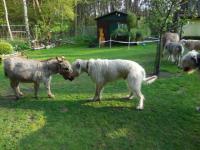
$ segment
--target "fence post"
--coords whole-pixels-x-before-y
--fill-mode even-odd
[[[130,37],[129,35],[128,46],[128,50],[130,47]]]
[[[161,56],[161,51],[162,47],[161,42],[161,35],[163,34],[160,34],[160,36],[159,40],[157,44],[157,49],[155,61],[154,74],[158,76],[159,76],[160,70]]]
[[[112,42],[111,37],[110,38],[109,45],[110,49],[112,45],[111,46]]]

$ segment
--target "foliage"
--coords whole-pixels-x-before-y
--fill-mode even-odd
[[[1,41],[0,42],[0,55],[5,54],[9,54],[13,52],[13,48],[12,45],[7,42]]]
[[[73,32],[75,29],[75,23],[77,26],[77,28],[84,28],[85,26],[94,25],[96,24],[94,18],[105,14],[114,10],[128,12],[130,18],[134,18],[133,12],[137,16],[146,16],[148,22],[153,34],[156,35],[158,34],[159,27],[162,23],[160,22],[164,21],[164,16],[166,16],[167,11],[170,7],[170,4],[175,1],[176,3],[173,7],[172,11],[168,20],[164,24],[168,27],[165,27],[165,31],[172,28],[173,29],[178,27],[173,27],[174,23],[180,26],[179,18],[178,22],[174,21],[173,17],[176,13],[177,9],[179,12],[180,8],[179,2],[184,0],[137,0],[133,1],[129,0],[111,0],[113,1],[105,0],[75,0],[47,0],[49,1],[41,0],[32,0],[28,2],[28,11],[29,15],[30,29],[34,29],[34,26],[37,25],[40,30],[40,38],[46,38],[49,31],[57,33],[65,31],[69,29],[69,28],[73,28]],[[6,0],[8,8],[9,15],[9,19],[12,24],[24,24],[23,13],[23,5],[22,0]],[[5,18],[3,10],[3,5],[0,5],[0,23],[5,24]],[[190,12],[191,16],[196,16],[196,12]],[[31,33],[36,31],[32,30]]]
[[[3,8],[2,10],[0,6],[0,24],[4,24],[5,22],[5,18]]]
[[[21,51],[26,50],[30,48],[28,42],[24,40],[16,39],[12,41],[10,40],[9,42],[13,47],[15,51]]]
[[[134,28],[137,28],[138,26],[138,21],[137,16],[133,13],[129,12],[127,17],[127,21],[128,29],[129,31]]]
[[[96,47],[98,45],[98,41],[96,37],[97,36],[87,35],[82,35],[80,36],[76,36],[74,39],[75,43],[79,45],[86,45],[90,47]]]
[[[112,32],[111,35],[112,38],[116,38],[120,36],[127,37],[129,36],[129,33],[127,28],[118,28]]]
[[[116,38],[120,36],[127,37],[126,39],[128,39],[129,35],[131,39],[131,40],[135,40],[137,41],[142,40],[146,37],[150,36],[151,34],[150,28],[149,27],[147,23],[146,22],[145,18],[141,17],[140,18],[139,20],[138,20],[136,15],[132,13],[129,12],[127,20],[128,28],[118,28],[114,31],[113,32],[111,35],[112,37]]]
[[[41,7],[42,7],[41,11],[43,11],[40,13],[42,20],[41,18],[38,22],[37,20],[37,25],[41,28],[42,38],[47,37],[48,32],[59,32],[66,31],[68,22],[74,18],[73,5],[74,5],[72,0],[67,0],[69,1],[64,0],[60,0],[58,1],[48,1],[44,3]],[[52,19],[49,19],[50,18]]]
[[[147,37],[151,35],[151,31],[148,25],[149,24],[147,24],[145,19],[141,17],[139,21],[138,19],[138,24],[137,28],[134,28],[130,29],[130,35],[131,39],[138,41],[142,40]]]
[[[165,32],[168,31],[179,32],[182,25],[183,26],[188,20],[188,16],[192,17],[195,16],[195,13],[193,13],[189,10],[181,8],[181,5],[187,1],[182,2],[184,1],[180,0],[150,0],[147,4],[149,8],[149,15],[147,19],[147,21],[154,35],[158,35],[160,31],[161,32]],[[179,14],[179,12],[181,14],[181,18]]]

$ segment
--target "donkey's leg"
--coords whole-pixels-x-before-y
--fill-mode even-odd
[[[34,92],[35,98],[38,98],[38,94],[39,86],[40,84],[38,82],[34,82],[34,89],[35,91]]]
[[[10,80],[10,84],[15,94],[17,101],[20,97],[20,93],[19,95],[17,87],[19,83],[19,82],[14,80]]]
[[[44,81],[44,84],[46,88],[47,92],[49,98],[53,98],[56,97],[52,94],[50,86],[51,82],[51,77],[48,77],[50,78],[46,78]]]

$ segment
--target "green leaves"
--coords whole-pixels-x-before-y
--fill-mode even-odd
[[[129,31],[133,28],[137,28],[137,16],[133,13],[129,12],[127,18],[127,22],[129,30]]]
[[[12,45],[6,42],[2,42],[4,41],[0,42],[0,55],[3,54],[9,54],[13,52],[13,48]]]

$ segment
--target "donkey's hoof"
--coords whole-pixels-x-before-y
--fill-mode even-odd
[[[55,95],[51,94],[48,94],[48,97],[51,98],[55,98]]]

